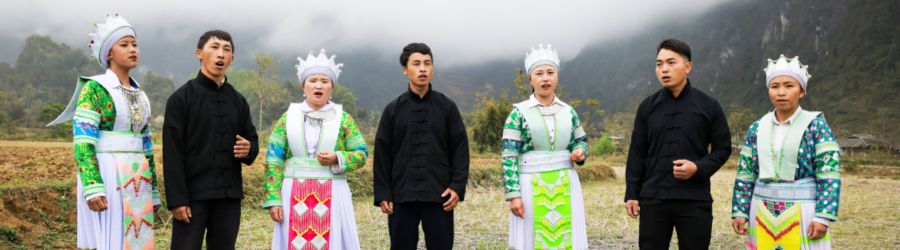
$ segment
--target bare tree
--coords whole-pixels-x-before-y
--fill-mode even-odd
[[[262,53],[256,53],[255,56],[256,69],[255,73],[256,73],[255,79],[256,85],[253,91],[257,96],[259,103],[257,116],[259,121],[258,125],[261,129],[263,125],[263,119],[265,107],[267,102],[271,102],[272,98],[266,98],[264,95],[275,94],[274,88],[278,81],[278,77],[276,71],[277,64],[270,55]]]

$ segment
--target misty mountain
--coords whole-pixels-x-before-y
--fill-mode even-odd
[[[900,101],[897,97],[900,92],[900,31],[900,1],[820,1],[796,0],[792,1],[751,1],[724,4],[702,16],[688,20],[677,20],[638,36],[615,43],[599,45],[586,49],[576,58],[566,63],[566,81],[575,83],[572,89],[579,96],[589,96],[601,100],[611,111],[633,109],[640,99],[660,88],[654,74],[655,47],[662,38],[673,37],[682,39],[692,46],[694,70],[690,77],[694,86],[712,95],[727,109],[734,107],[747,107],[760,116],[771,109],[766,90],[764,68],[768,58],[776,58],[781,54],[800,57],[801,62],[808,65],[812,77],[809,82],[808,94],[800,104],[806,109],[823,111],[838,133],[871,133],[889,136],[894,140],[900,138],[900,132],[892,127],[899,122]]]
[[[560,84],[573,97],[598,99],[608,112],[633,110],[639,101],[661,87],[654,76],[655,48],[661,40],[671,37],[684,40],[692,46],[694,69],[690,77],[693,85],[716,98],[727,111],[735,107],[748,108],[759,117],[771,108],[764,85],[766,59],[781,55],[799,56],[802,62],[810,65],[809,93],[800,104],[806,109],[823,111],[839,134],[868,133],[886,136],[894,141],[900,138],[900,132],[893,127],[899,122],[900,67],[897,63],[900,55],[900,1],[793,0],[789,1],[740,1],[721,4],[703,14],[667,20],[624,38],[592,43],[572,59],[562,62]],[[4,105],[29,108],[35,113],[41,109],[28,98],[43,97],[38,103],[63,103],[67,101],[76,76],[102,73],[88,57],[85,46],[54,43],[51,38],[29,38],[15,58],[0,52],[0,58],[11,63],[0,63],[0,88],[19,88]],[[407,88],[398,60],[401,43],[394,53],[361,49],[327,48],[346,66],[338,83],[349,87],[357,98],[359,107],[377,111]],[[512,82],[518,69],[522,68],[522,55],[500,60],[495,59],[475,64],[442,64],[443,52],[435,50],[435,71],[434,88],[447,94],[465,111],[473,109],[477,92],[497,95],[505,91],[514,92]],[[154,72],[157,82],[170,82],[177,87],[197,73],[199,64],[193,53],[197,41],[162,39],[158,42],[141,44],[141,67],[138,72]],[[250,30],[234,34],[236,45],[236,61],[233,68],[254,68],[252,62],[255,45],[250,38],[259,35]],[[296,57],[301,55],[275,54],[282,82],[289,82],[291,91],[299,91],[294,68]],[[154,30],[146,30],[138,35],[163,36]],[[0,42],[6,44],[13,39],[0,34]],[[206,27],[196,27],[198,37]],[[159,76],[168,77],[171,81],[160,80]]]

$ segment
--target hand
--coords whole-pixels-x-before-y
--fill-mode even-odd
[[[338,163],[337,156],[334,152],[316,152],[316,157],[320,164],[325,166],[337,164]]]
[[[283,211],[282,206],[274,206],[269,208],[270,216],[273,221],[278,222],[282,222],[283,220]]]
[[[456,192],[449,188],[448,188],[442,193],[441,197],[447,197],[449,194],[449,199],[444,203],[443,204],[443,210],[446,212],[452,211],[458,204],[459,200],[459,196]]]
[[[738,234],[743,235],[747,235],[748,226],[747,225],[747,219],[743,218],[735,218],[732,223],[733,230]]]
[[[628,215],[632,218],[636,218],[639,216],[640,212],[639,201],[637,200],[627,200],[626,203],[626,211]]]
[[[189,206],[185,205],[174,208],[171,211],[175,219],[189,224],[190,223],[190,219],[192,216],[191,210]]]
[[[382,201],[381,200],[380,205],[382,212],[388,215],[391,215],[393,212],[393,202],[391,201]]]
[[[516,197],[518,198],[514,198],[509,201],[509,206],[510,210],[513,214],[514,215],[520,218],[524,218],[524,207],[521,197]]]
[[[570,156],[570,160],[574,162],[583,162],[585,159],[585,152],[582,148],[578,148],[573,151]]]
[[[239,135],[236,135],[236,142],[234,148],[234,157],[240,159],[248,157],[250,150],[251,145],[250,142]]]
[[[695,163],[691,161],[683,159],[673,161],[674,166],[673,167],[673,172],[676,179],[681,180],[686,180],[692,177],[697,171],[697,167]]]
[[[105,196],[100,196],[91,199],[87,201],[90,210],[97,212],[101,212],[106,210],[108,207],[108,202]]]
[[[828,226],[825,225],[821,223],[814,221],[812,221],[809,226],[809,230],[808,236],[810,240],[818,240],[824,237],[826,234],[828,230]]]

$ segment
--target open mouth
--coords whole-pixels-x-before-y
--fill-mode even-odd
[[[321,97],[324,96],[324,93],[320,91],[316,91],[312,94],[317,97]]]
[[[137,56],[129,56],[128,59],[134,61],[138,60],[137,59]]]
[[[668,82],[671,78],[670,76],[663,76],[662,79],[664,82]]]
[[[419,74],[418,79],[425,81],[423,80],[427,80],[427,75],[422,74],[424,75],[420,75]]]
[[[543,89],[549,89],[551,86],[551,84],[542,84],[540,87]]]
[[[225,66],[225,63],[221,61],[219,61],[215,62],[215,64],[216,66],[221,68]]]

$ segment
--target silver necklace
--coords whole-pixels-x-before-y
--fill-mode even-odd
[[[137,133],[141,132],[143,125],[143,118],[148,109],[145,103],[142,102],[143,98],[141,98],[143,91],[138,88],[133,88],[122,86],[120,88],[126,100],[128,108],[130,112],[131,130],[132,132]]]

